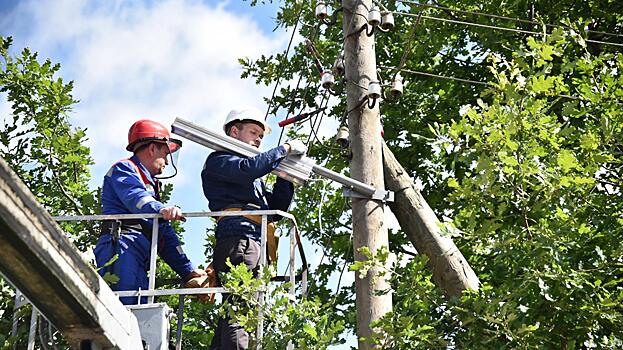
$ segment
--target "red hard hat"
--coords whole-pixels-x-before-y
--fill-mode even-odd
[[[142,119],[135,122],[130,128],[128,134],[128,143],[126,150],[133,152],[138,144],[148,142],[158,142],[167,143],[171,153],[176,152],[180,148],[182,144],[180,140],[172,139],[168,130],[166,127],[159,123],[148,119]]]

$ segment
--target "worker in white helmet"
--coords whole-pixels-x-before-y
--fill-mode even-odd
[[[252,157],[242,156],[225,151],[215,151],[208,156],[201,174],[204,193],[209,202],[210,211],[235,210],[280,210],[287,211],[293,196],[294,188],[293,184],[279,177],[271,191],[267,190],[262,177],[273,171],[287,155],[304,155],[308,148],[299,140],[293,140]],[[216,241],[212,266],[216,273],[218,286],[218,274],[230,271],[225,262],[229,259],[233,265],[246,264],[250,270],[257,274],[260,255],[261,223],[261,216],[227,216],[219,219],[215,232]],[[259,148],[263,139],[271,130],[260,111],[254,108],[244,108],[230,111],[223,125],[223,130],[230,137]],[[248,335],[240,325],[231,323],[228,319],[220,318],[210,349],[217,350],[248,349]],[[270,226],[274,227],[274,222],[280,218],[269,218]],[[275,255],[268,253],[269,258],[275,259]]]

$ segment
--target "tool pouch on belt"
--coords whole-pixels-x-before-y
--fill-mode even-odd
[[[279,239],[279,237],[275,235],[276,231],[276,224],[272,222],[267,222],[267,255],[269,264],[276,263],[277,261],[277,254]],[[262,222],[262,215],[243,215],[243,217],[261,226]],[[242,211],[242,208],[226,208],[221,211]],[[216,219],[218,223],[223,217],[219,217]]]

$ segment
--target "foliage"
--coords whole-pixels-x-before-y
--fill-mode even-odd
[[[472,1],[434,2],[446,8],[423,7],[411,2],[380,1],[388,10],[410,13],[396,16],[396,29],[386,34],[375,34],[379,78],[387,85],[402,60],[407,85],[400,100],[385,99],[380,102],[386,142],[409,174],[423,186],[422,193],[436,213],[462,232],[452,238],[482,281],[482,289],[465,293],[460,299],[446,301],[432,281],[426,257],[400,257],[389,273],[395,309],[376,324],[372,342],[385,349],[427,349],[437,347],[476,349],[613,349],[622,347],[623,249],[620,240],[623,225],[622,200],[622,61],[619,47],[597,42],[621,40],[608,32],[620,33],[623,10],[615,0],[584,2]],[[331,287],[334,278],[353,262],[349,204],[337,188],[318,180],[298,190],[294,212],[305,236],[322,248],[322,257],[313,274],[307,299],[292,301],[285,293],[287,287],[268,284],[269,270],[257,281],[242,267],[235,268],[226,283],[242,302],[238,308],[225,303],[221,308],[195,303],[185,311],[186,346],[205,349],[211,338],[217,312],[230,315],[252,330],[257,323],[253,294],[266,285],[265,335],[265,348],[282,348],[291,339],[297,348],[323,348],[343,341],[342,327],[352,332],[355,326],[354,286]],[[39,64],[28,50],[15,60],[7,54],[10,40],[2,39],[4,64],[0,85],[13,104],[14,120],[2,129],[0,151],[52,213],[96,212],[95,198],[78,185],[88,179],[89,151],[80,147],[85,132],[71,129],[64,118],[72,103],[71,85],[52,77],[59,67],[50,63]],[[280,109],[291,113],[321,105],[319,75],[304,44],[296,42],[290,52],[240,59],[244,76],[262,84],[282,83],[270,102],[273,115]],[[277,26],[292,28],[315,45],[324,67],[330,67],[341,50],[343,25],[339,2],[330,2],[337,25],[318,22],[314,17],[315,2],[284,0],[276,17]],[[301,124],[288,133],[311,139],[309,155],[327,167],[347,174],[348,152],[333,146],[332,140],[303,135]],[[326,113],[308,123],[318,126],[330,116],[345,124],[344,81],[339,81]],[[403,231],[392,232],[389,249],[396,252],[410,251]],[[175,285],[173,272],[163,264],[159,265],[158,285]],[[390,256],[369,254],[369,261],[352,266],[360,272]],[[79,245],[86,245],[84,228],[68,229]],[[451,9],[481,12],[523,20],[515,21],[455,11]],[[495,30],[485,25],[530,31],[534,34]],[[3,293],[2,310],[10,310],[11,303]],[[7,327],[8,311],[0,316],[0,327]],[[454,80],[422,75],[417,71],[464,80]],[[456,21],[474,22],[483,26],[467,26]],[[249,1],[253,7],[269,1]],[[435,21],[432,16],[456,22]],[[428,18],[416,21],[419,12]],[[173,307],[176,300],[165,298]]]
[[[509,60],[491,55],[491,71],[495,79],[476,105],[467,106],[461,117],[447,129],[448,139],[459,152],[450,155],[467,167],[462,179],[450,178],[448,183],[454,189],[448,200],[455,209],[455,224],[463,229],[470,249],[470,262],[476,266],[485,285],[481,292],[466,298],[456,314],[464,321],[456,339],[460,347],[477,343],[483,332],[491,334],[480,348],[534,348],[536,344],[549,348],[619,348],[623,343],[623,271],[620,266],[623,246],[617,237],[623,230],[621,195],[621,163],[618,156],[622,150],[623,115],[620,111],[623,81],[617,77],[623,65],[619,53],[604,53],[594,57],[572,33],[555,30],[553,35],[541,40],[527,38],[525,46]]]
[[[99,208],[95,191],[89,190],[88,183],[90,176],[88,167],[93,163],[89,149],[82,144],[86,141],[85,130],[71,127],[68,115],[76,101],[71,94],[73,82],[64,83],[62,79],[55,77],[61,66],[48,60],[42,63],[38,61],[37,54],[25,49],[15,57],[9,52],[13,40],[9,37],[0,37],[0,53],[2,57],[0,75],[0,92],[4,93],[10,106],[11,114],[3,117],[3,122],[0,126],[0,155],[17,174],[51,215],[66,215],[97,212]],[[85,250],[96,237],[94,227],[90,224],[62,224],[63,229],[78,247]],[[1,297],[0,334],[10,335],[13,315],[13,293],[7,294],[3,292]],[[20,342],[27,334],[30,313],[27,308],[23,308],[18,312],[20,324],[17,338],[0,338],[0,345],[7,347]],[[2,280],[3,290],[7,284]]]
[[[4,116],[0,131],[0,154],[49,212],[53,215],[66,215],[98,212],[99,206],[96,195],[87,185],[90,178],[89,166],[93,164],[89,149],[84,145],[86,134],[84,129],[74,128],[70,125],[68,114],[71,110],[71,106],[77,102],[72,96],[73,82],[64,83],[62,79],[55,77],[60,68],[60,64],[53,64],[50,60],[40,63],[37,59],[37,54],[25,48],[19,56],[13,58],[9,51],[13,39],[9,38],[0,38],[0,52],[3,60],[0,75],[0,92],[5,93],[12,112],[10,116]],[[67,224],[62,227],[82,250],[90,244],[95,235],[84,235],[85,232],[96,232],[91,225],[83,225]]]
[[[384,99],[380,104],[386,141],[403,167],[423,186],[422,193],[437,215],[457,228],[461,234],[452,238],[484,284],[478,292],[466,292],[459,300],[445,300],[431,282],[426,259],[418,256],[392,270],[394,310],[378,323],[374,341],[380,348],[411,349],[445,347],[489,349],[518,348],[620,348],[623,284],[620,235],[623,222],[621,194],[622,87],[620,47],[599,42],[620,42],[620,26],[623,8],[613,1],[580,2],[474,1],[435,2],[436,8],[408,2],[380,1],[390,11],[408,12],[411,16],[396,14],[396,30],[375,36],[379,76],[386,84],[393,77],[400,62],[404,60],[405,92],[399,100]],[[348,233],[349,209],[335,189],[314,182],[298,191],[295,213],[307,238],[322,246],[330,263],[315,267],[316,284],[310,288],[311,295],[323,302],[341,294],[340,304],[348,310],[334,315],[353,330],[352,288],[331,292],[328,277],[353,259]],[[282,83],[271,101],[274,115],[279,109],[294,113],[305,107],[314,108],[320,104],[319,77],[303,43],[295,44],[287,58],[284,53],[241,60],[244,76],[266,84]],[[314,19],[315,2],[289,1],[282,2],[277,24],[291,29],[296,23],[300,35],[314,43],[324,67],[329,67],[341,51],[343,24],[339,13],[335,27]],[[339,172],[347,165],[343,153],[331,146],[332,139],[310,140],[310,156]],[[325,117],[344,123],[345,97],[331,97],[330,110]],[[390,250],[408,251],[406,236],[400,231],[390,237]],[[515,21],[451,10],[477,11],[523,20]],[[490,29],[490,25],[531,32],[535,34]],[[430,73],[460,80],[424,76],[416,72]],[[300,124],[289,131],[303,138]],[[366,269],[371,262],[352,266],[357,270]],[[456,21],[472,22],[483,26],[467,26]],[[337,14],[338,1],[328,3]],[[283,84],[301,78],[301,84]],[[308,210],[321,206],[322,214]],[[428,17],[417,22],[418,13]],[[343,80],[335,90],[343,91]],[[432,17],[454,21],[436,21]]]
[[[245,264],[234,266],[228,261],[231,271],[224,276],[224,285],[231,293],[228,302],[223,303],[219,311],[220,315],[236,321],[252,335],[262,321],[264,325],[263,329],[262,348],[272,350],[286,349],[288,343],[292,343],[295,349],[324,349],[335,341],[336,336],[343,331],[343,322],[332,320],[330,314],[324,313],[332,306],[324,304],[317,299],[296,299],[289,294],[290,282],[276,285],[270,282],[273,272],[271,268],[266,266],[262,269],[259,278],[254,278],[252,273]],[[261,299],[262,311],[261,317],[257,314]]]

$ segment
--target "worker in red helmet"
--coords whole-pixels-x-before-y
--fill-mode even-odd
[[[184,220],[181,210],[176,206],[167,207],[159,201],[161,184],[159,178],[173,177],[177,171],[173,155],[177,154],[182,145],[181,141],[171,138],[168,129],[156,122],[145,118],[134,123],[129,130],[127,150],[133,153],[132,157],[116,162],[105,175],[102,190],[102,213],[106,215],[111,214],[119,214],[158,213],[163,215],[164,220],[158,220],[158,253],[165,261],[184,281],[205,276],[205,271],[194,267],[183,251],[177,235],[169,222],[173,220]],[[110,285],[113,290],[129,290],[148,289],[148,276],[153,219],[124,219],[104,221],[94,252],[100,275],[115,275],[118,280]],[[137,304],[137,297],[120,297],[123,304]],[[175,171],[173,175],[162,177],[170,161]],[[148,302],[146,298],[142,297],[140,303]]]

